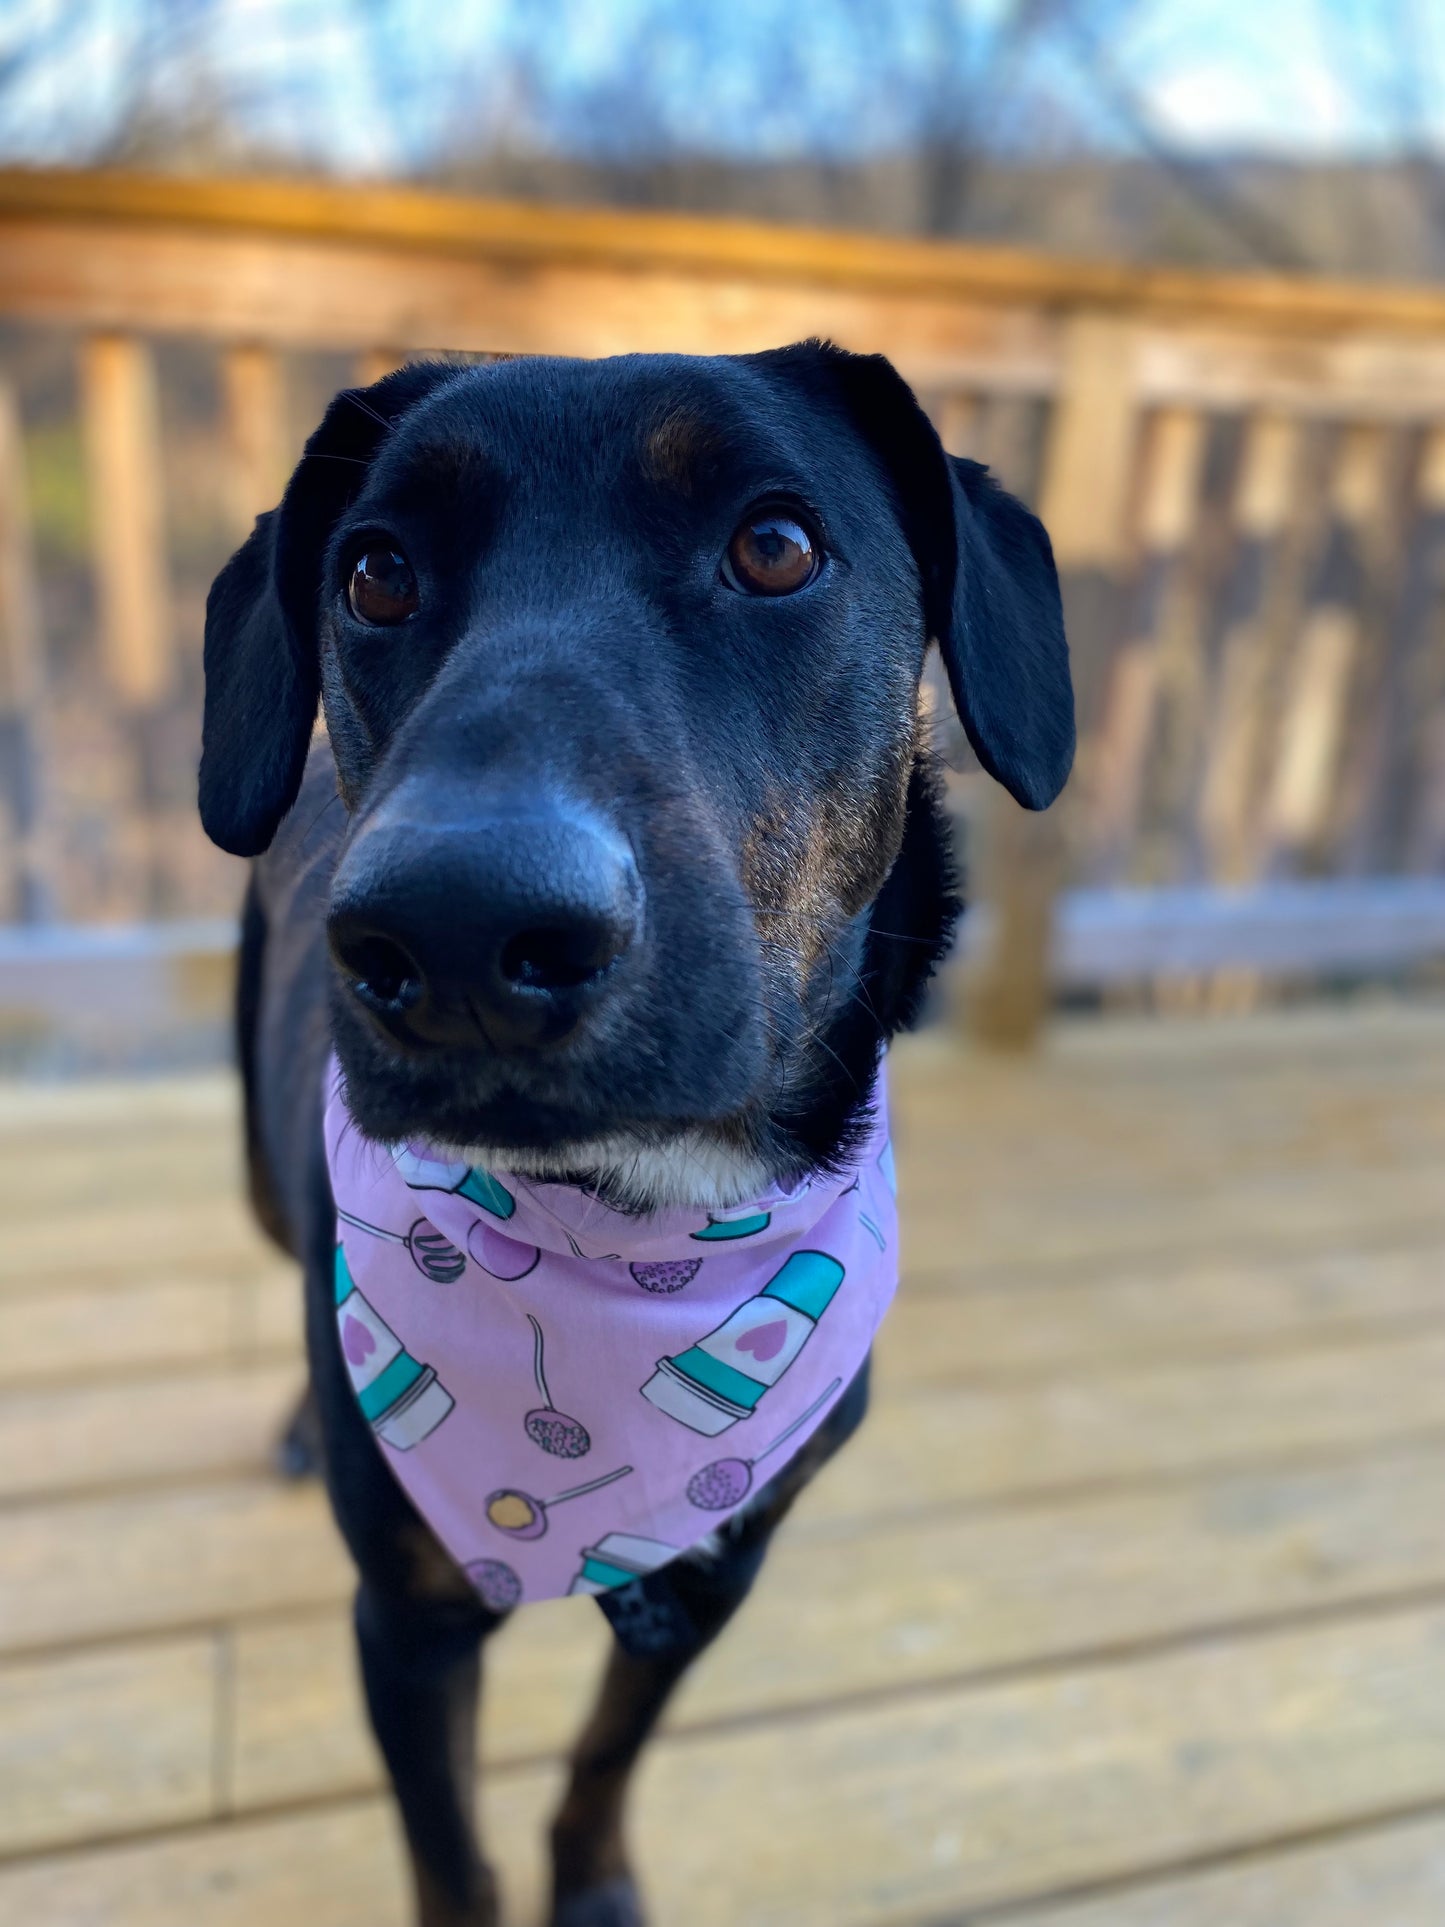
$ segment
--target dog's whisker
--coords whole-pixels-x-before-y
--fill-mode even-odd
[[[371,462],[364,458],[348,456],[334,451],[311,450],[305,452],[300,459],[304,462],[328,461],[370,469]]]
[[[342,390],[342,398],[385,429],[391,431],[395,425],[394,421],[381,413],[367,402],[360,392],[352,389]]]
[[[339,791],[334,791],[313,818],[303,834],[302,841],[303,845],[307,842],[331,806],[342,801]]]

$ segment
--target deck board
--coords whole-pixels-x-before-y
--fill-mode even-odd
[[[941,1377],[938,1348],[921,1331],[912,1350],[881,1343],[868,1434],[839,1476],[821,1484],[807,1501],[830,1517],[944,1505],[1071,1484],[1147,1476],[1355,1444],[1369,1446],[1417,1436],[1445,1424],[1445,1319],[1416,1328],[1371,1330],[1342,1343],[1327,1333],[1303,1350],[1228,1353],[1192,1363],[1154,1362],[998,1384],[966,1358],[952,1374]],[[271,1443],[301,1388],[299,1367],[288,1361],[265,1361],[8,1393],[0,1410],[0,1501],[164,1482],[220,1470],[250,1475],[265,1467]]]
[[[636,1835],[662,1920],[706,1927],[848,1927],[917,1920],[1150,1871],[1372,1816],[1382,1822],[1424,1801],[1445,1802],[1445,1612],[1438,1608],[996,1684],[895,1697],[882,1705],[826,1710],[779,1731],[769,1724],[662,1739],[645,1764]],[[164,1840],[0,1870],[0,1910],[60,1927],[193,1927],[193,1922],[340,1920],[333,1885],[344,1888],[354,1921],[396,1919],[351,1885],[359,1863],[385,1888],[391,1824],[384,1804],[366,1798],[274,1820],[216,1826]],[[538,1833],[557,1781],[552,1768],[495,1773],[483,1799],[502,1873],[534,1919]]]
[[[974,1267],[959,1253],[929,1265],[910,1263],[883,1342],[893,1374],[915,1379],[1049,1372],[1321,1340],[1445,1321],[1445,1237],[1418,1242],[1345,1248],[1287,1258],[1105,1260],[1090,1266]],[[81,1383],[151,1370],[300,1356],[301,1293],[293,1266],[267,1260],[256,1273],[121,1278],[101,1287],[40,1285],[31,1292],[0,1297],[0,1388]]]
[[[1423,1927],[1445,1911],[1445,1040],[1445,1011],[1422,1005],[1202,1023],[1066,1024],[1037,1061],[967,1057],[938,1032],[900,1051],[894,1086],[908,1256],[902,1300],[880,1346],[877,1404],[863,1435],[804,1499],[739,1625],[687,1683],[647,1771],[637,1834],[658,1923],[863,1926],[1016,1919],[1027,1927]],[[275,1485],[264,1458],[298,1378],[296,1281],[247,1223],[239,1195],[232,1091],[212,1078],[0,1096],[0,1527],[0,1917],[103,1927],[387,1927],[404,1919],[393,1830],[360,1716],[344,1619],[348,1572],[317,1490]],[[540,1906],[539,1828],[605,1640],[598,1618],[560,1601],[522,1616],[495,1646],[484,1739],[487,1808],[519,1924]]]
[[[1436,1927],[1445,1916],[1445,1817],[1431,1816],[1263,1856],[1240,1865],[1191,1872],[1186,1878],[1141,1883],[1137,1888],[1009,1914],[1012,1927],[1189,1927],[1294,1927]],[[986,1927],[987,1915],[974,1914],[975,1927]]]

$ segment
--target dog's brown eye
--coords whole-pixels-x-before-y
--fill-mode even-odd
[[[747,517],[734,533],[723,562],[723,576],[733,588],[751,595],[778,596],[794,593],[815,579],[821,559],[811,536],[798,521],[781,512],[763,512]]]
[[[375,626],[394,626],[403,622],[417,610],[419,599],[415,576],[405,557],[394,549],[380,544],[366,548],[356,557],[347,586],[347,600],[352,613],[362,622]]]

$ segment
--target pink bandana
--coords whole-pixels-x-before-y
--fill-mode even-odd
[[[881,1079],[873,1129],[855,1168],[726,1212],[665,1211],[638,1218],[615,1211],[581,1189],[447,1162],[420,1145],[378,1147],[354,1130],[332,1065],[324,1131],[338,1222],[336,1301],[340,1343],[361,1408],[410,1498],[494,1610],[568,1593],[599,1594],[661,1567],[720,1525],[799,1450],[860,1369],[897,1284],[896,1209]]]

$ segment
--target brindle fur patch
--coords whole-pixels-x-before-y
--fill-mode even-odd
[[[773,790],[744,833],[740,853],[740,877],[758,919],[760,937],[774,963],[783,962],[797,984],[808,983],[838,932],[869,903],[896,859],[902,840],[909,777],[914,763],[915,735],[909,734],[872,790],[838,787],[813,794]]]
[[[465,1574],[427,1525],[419,1521],[401,1535],[398,1549],[405,1564],[407,1593],[410,1598],[435,1602],[472,1602],[475,1592]]]
[[[686,498],[704,481],[716,466],[722,452],[722,444],[716,428],[702,417],[684,408],[675,408],[662,415],[644,435],[641,452],[641,466],[645,478],[671,488]]]

